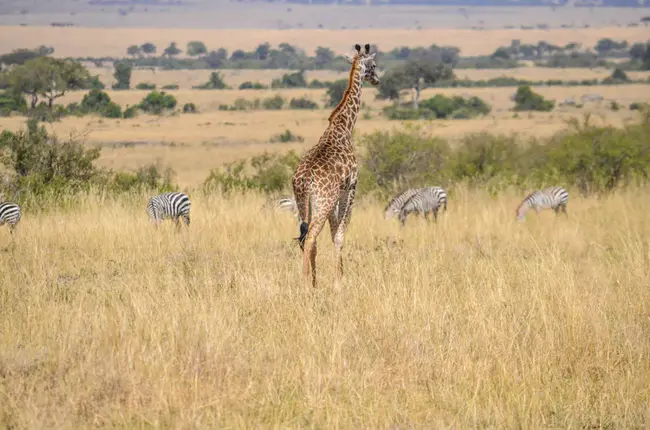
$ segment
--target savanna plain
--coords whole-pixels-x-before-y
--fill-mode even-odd
[[[449,206],[436,223],[412,216],[403,228],[382,216],[386,201],[370,196],[358,199],[346,237],[344,283],[335,290],[333,247],[326,228],[319,237],[318,288],[312,289],[302,275],[302,257],[295,239],[299,225],[290,213],[263,209],[266,197],[256,193],[207,193],[199,186],[210,170],[226,162],[268,151],[294,149],[301,153],[313,144],[326,125],[329,110],[227,112],[217,110],[220,103],[232,103],[237,97],[306,96],[323,105],[324,90],[202,91],[188,89],[207,77],[177,71],[157,76],[160,84],[179,82],[178,103],[196,102],[200,113],[129,119],[67,118],[47,126],[61,135],[81,132],[90,145],[102,146],[102,166],[130,170],[159,159],[177,172],[176,182],[192,196],[191,225],[178,231],[168,222],[155,229],[146,217],[147,193],[120,197],[91,193],[59,208],[25,213],[14,236],[0,228],[0,428],[164,427],[183,428],[441,428],[445,427],[548,428],[645,428],[650,419],[650,188],[635,185],[608,194],[584,196],[569,186],[568,217],[531,211],[525,223],[515,222],[515,208],[524,196],[513,189],[497,194],[459,184],[448,188]],[[534,89],[556,101],[598,92],[605,101],[586,105],[582,111],[560,106],[554,112],[513,115],[510,88],[426,90],[424,95],[473,93],[487,99],[495,109],[487,119],[421,122],[423,127],[452,141],[467,132],[490,131],[534,137],[551,135],[586,112],[598,123],[620,126],[639,120],[636,112],[609,109],[611,101],[627,104],[650,99],[646,85]],[[401,126],[381,116],[382,103],[368,90],[357,130],[359,134]],[[529,68],[504,73],[552,80],[559,73],[580,75],[578,71]],[[225,79],[235,87],[238,79],[271,82],[271,71],[226,72]],[[269,137],[288,128],[305,138],[304,142],[271,145]],[[145,93],[134,91],[107,91],[121,105],[137,103]],[[0,127],[15,130],[24,127],[24,118],[0,118]],[[478,79],[497,72],[458,71]],[[83,94],[71,93],[58,102],[79,101]],[[139,70],[134,82],[154,79]]]

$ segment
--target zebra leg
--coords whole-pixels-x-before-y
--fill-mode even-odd
[[[568,218],[568,212],[567,214],[566,204],[564,205],[562,205],[562,211],[567,218]]]
[[[190,218],[189,214],[185,214],[187,215],[183,215],[183,219],[187,227],[188,226],[189,228],[190,222]]]
[[[438,208],[435,208],[433,211],[434,218],[434,222],[436,222],[437,224]]]

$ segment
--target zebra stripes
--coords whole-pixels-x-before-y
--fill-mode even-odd
[[[7,202],[2,202],[4,203],[0,203],[0,226],[2,226],[6,223],[9,227],[11,233],[12,233],[21,219],[22,215],[20,207],[16,204]]]
[[[168,192],[152,197],[147,206],[147,212],[150,218],[154,221],[156,225],[162,220],[171,218],[175,223],[177,227],[180,227],[179,218],[183,218],[185,224],[189,226],[190,222],[190,211],[191,203],[189,198],[185,193],[177,192]]]
[[[551,187],[541,190],[537,190],[526,196],[516,210],[516,220],[523,221],[527,213],[530,209],[534,209],[538,215],[541,209],[553,209],[557,215],[560,210],[567,216],[566,206],[568,201],[568,193],[563,187]]]
[[[409,199],[414,195],[422,189],[420,188],[414,188],[412,189],[408,189],[394,197],[384,209],[384,218],[387,219],[392,218],[398,215],[406,202]]]
[[[398,218],[401,224],[404,225],[409,214],[414,213],[423,214],[428,220],[428,214],[433,213],[435,222],[437,219],[438,212],[441,206],[443,206],[446,212],[447,204],[447,196],[444,190],[439,187],[428,187],[420,190],[415,194],[409,198],[403,206],[399,214]]]

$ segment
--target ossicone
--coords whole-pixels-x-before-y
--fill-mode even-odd
[[[360,53],[361,49],[361,47],[358,43],[357,45],[356,43],[355,48],[358,53]]]
[[[370,44],[366,44],[365,47],[365,53],[368,54],[370,53]]]

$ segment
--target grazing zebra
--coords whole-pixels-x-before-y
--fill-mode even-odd
[[[415,212],[419,214],[423,214],[427,220],[429,212],[433,213],[434,217],[434,221],[437,221],[437,215],[440,208],[442,206],[446,212],[447,208],[447,196],[445,191],[439,187],[428,187],[420,190],[406,201],[401,210],[398,218],[402,225],[404,225],[409,214]]]
[[[191,203],[189,198],[186,194],[179,192],[168,192],[152,197],[147,206],[147,213],[157,226],[162,220],[171,218],[175,223],[177,227],[180,227],[179,218],[183,218],[185,224],[189,226],[190,222],[190,211]]]
[[[538,215],[541,209],[553,209],[557,215],[560,210],[567,216],[566,206],[568,201],[568,193],[563,187],[550,187],[542,190],[535,191],[525,197],[516,210],[516,220],[523,221],[528,210],[534,209]]]
[[[399,214],[406,201],[421,190],[421,188],[414,188],[406,190],[394,197],[384,209],[384,215],[385,219],[393,218]]]
[[[277,209],[290,212],[296,216],[298,216],[298,211],[295,199],[291,197],[283,196],[284,197],[270,199],[265,202],[262,208],[265,210]]]
[[[8,224],[10,231],[13,234],[15,228],[22,216],[20,207],[16,204],[7,202],[2,202],[0,205],[0,226],[3,226],[5,223]]]

